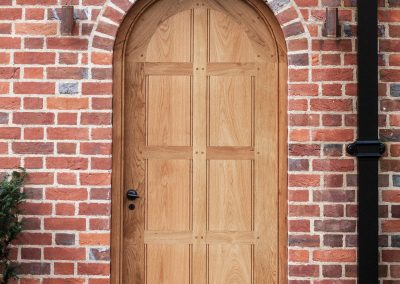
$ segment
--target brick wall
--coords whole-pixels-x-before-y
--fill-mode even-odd
[[[27,168],[30,176],[26,190],[30,199],[23,205],[25,230],[12,254],[22,263],[21,284],[52,283],[109,283],[110,203],[111,148],[112,48],[116,31],[125,13],[133,4],[127,0],[0,0],[0,168],[4,171],[21,165]],[[289,51],[289,274],[290,283],[355,283],[356,271],[356,161],[345,154],[344,145],[356,138],[356,0],[271,0],[268,4],[274,11],[284,30]],[[389,152],[381,163],[381,250],[383,283],[400,283],[400,159],[400,52],[400,0],[380,0],[380,9],[380,131],[381,137],[389,143]],[[339,6],[344,35],[338,40],[322,38],[321,32],[326,6]],[[59,36],[59,7],[66,2],[76,5],[78,21],[72,37]]]

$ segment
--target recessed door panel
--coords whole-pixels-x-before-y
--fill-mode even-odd
[[[209,132],[210,146],[252,146],[253,140],[253,95],[254,85],[252,77],[240,76],[218,76],[209,78]]]
[[[191,78],[188,76],[149,76],[148,81],[147,108],[147,117],[148,145],[155,145],[159,146],[163,145],[176,146],[190,146],[191,136]]]
[[[188,231],[190,228],[191,212],[191,163],[187,160],[149,160],[147,166],[147,230],[154,231]]]
[[[248,284],[253,283],[253,258],[252,245],[210,245],[208,248],[208,269],[209,283],[228,284]]]
[[[208,205],[208,229],[211,231],[252,231],[253,207],[253,193],[252,178],[253,172],[252,161],[227,161],[215,160],[209,162],[209,166],[208,170],[209,174]]]
[[[151,284],[167,284],[190,283],[190,268],[191,264],[190,253],[190,245],[146,245],[146,257],[147,261],[146,266],[146,283]]]

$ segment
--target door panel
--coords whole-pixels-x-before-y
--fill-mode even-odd
[[[210,130],[209,137],[210,141],[209,146],[252,146],[253,142],[253,91],[254,89],[252,77],[238,76],[210,76],[209,99],[209,126]]]
[[[147,268],[146,275],[146,283],[153,284],[158,284],[163,283],[167,284],[190,283],[190,268],[191,264],[190,253],[190,245],[146,245],[146,256],[147,260],[146,267]]]
[[[159,25],[152,38],[147,49],[147,53],[146,58],[148,62],[191,62],[191,45],[192,41],[191,38],[193,34],[192,31],[192,11],[188,10],[177,14],[168,19]]]
[[[146,206],[147,216],[146,229],[152,231],[190,231],[191,221],[191,162],[187,160],[149,160],[147,166],[147,191]]]
[[[211,231],[232,231],[236,232],[245,231],[252,231],[253,227],[253,177],[252,162],[244,160],[238,161],[225,161],[215,160],[209,162],[208,172],[209,176],[208,201],[208,229]]]
[[[208,264],[209,274],[209,283],[249,284],[252,283],[253,273],[253,245],[209,245],[208,248],[209,260]]]
[[[235,6],[236,0],[183,1],[160,0],[138,18],[138,25],[133,30],[126,48],[124,118],[124,189],[135,188],[140,196],[139,200],[123,200],[122,254],[121,283],[221,284],[226,283],[277,283],[278,265],[278,148],[278,71],[275,51],[264,41],[275,41],[261,17],[255,17],[250,7],[242,4]],[[250,15],[253,23],[247,25]]]
[[[190,146],[191,142],[191,78],[188,76],[148,76],[147,113],[147,123],[148,133],[147,138],[148,140],[147,145],[186,146]]]

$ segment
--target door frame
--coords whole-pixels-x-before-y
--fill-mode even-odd
[[[112,193],[111,200],[112,204],[111,225],[111,284],[121,284],[122,266],[122,257],[121,250],[123,237],[123,203],[125,188],[123,188],[124,160],[124,94],[125,78],[124,69],[125,47],[131,33],[139,17],[158,0],[138,0],[128,12],[120,26],[117,34],[114,46],[113,63],[113,125],[112,142],[113,146],[112,153]],[[238,0],[246,3],[257,12],[270,30],[275,40],[279,63],[278,81],[279,111],[278,119],[279,139],[278,145],[279,153],[279,165],[278,220],[279,225],[278,250],[278,278],[280,284],[284,284],[288,282],[288,249],[287,245],[288,241],[288,223],[287,218],[288,204],[288,120],[287,116],[288,94],[288,74],[287,51],[285,38],[281,28],[275,16],[268,6],[261,0]]]

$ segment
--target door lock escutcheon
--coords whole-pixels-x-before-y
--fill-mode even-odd
[[[140,198],[140,197],[137,191],[133,189],[129,189],[127,192],[126,196],[128,200],[132,200],[133,201],[139,198]]]

